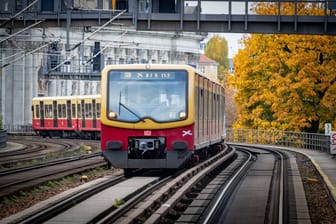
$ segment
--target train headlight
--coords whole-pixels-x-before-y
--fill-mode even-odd
[[[182,119],[186,118],[187,115],[186,112],[182,111],[179,113],[179,118]]]
[[[116,112],[112,111],[111,110],[108,114],[109,119],[117,119],[118,116]]]

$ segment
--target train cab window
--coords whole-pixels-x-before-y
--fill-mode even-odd
[[[167,122],[183,120],[187,118],[187,88],[188,74],[186,70],[132,70],[130,71],[110,71],[108,75],[109,88],[108,99],[108,108],[109,119],[119,120],[134,123],[147,118],[157,122]]]

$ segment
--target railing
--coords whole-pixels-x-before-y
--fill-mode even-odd
[[[288,147],[301,148],[316,150],[324,151],[330,153],[330,137],[322,134],[304,133],[284,131],[272,130],[263,130],[241,129],[226,129],[226,141],[236,143],[259,144],[263,144],[276,145]]]
[[[18,133],[27,134],[34,133],[34,132],[31,125],[3,125],[5,129],[6,129],[8,134],[14,134]]]
[[[283,146],[288,147],[301,148],[330,152],[330,137],[322,134],[304,133],[284,131],[274,130],[263,130],[241,129],[226,129],[226,142],[238,143],[257,144],[263,144]],[[4,127],[7,131],[8,134],[14,134],[18,133],[25,134],[33,134],[34,132],[31,125],[4,125]]]
[[[2,148],[6,147],[7,143],[7,131],[4,129],[0,129],[0,148]]]

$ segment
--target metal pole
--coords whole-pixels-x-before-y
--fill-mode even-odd
[[[67,6],[66,23],[66,51],[70,51],[70,34],[71,18],[71,0],[67,0]]]

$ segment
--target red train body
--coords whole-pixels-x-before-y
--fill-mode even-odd
[[[43,97],[37,97],[32,100],[32,129],[39,135],[45,137],[52,137],[57,136],[62,137],[69,136],[87,138],[96,139],[100,138],[100,131],[101,127],[100,120],[100,105],[101,95],[88,95],[86,96],[65,96]]]
[[[104,157],[115,167],[123,168],[126,174],[137,168],[179,168],[195,158],[205,157],[214,146],[221,145],[224,139],[224,90],[221,85],[208,79],[189,66],[185,65],[143,65],[112,65],[105,68],[102,73],[101,147]]]

